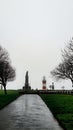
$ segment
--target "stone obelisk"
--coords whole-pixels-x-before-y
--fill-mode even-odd
[[[29,81],[28,72],[27,70],[25,77],[25,89],[28,90],[29,88]]]
[[[26,71],[25,80],[25,84],[23,88],[23,90],[27,91],[32,89],[31,88],[29,85],[29,80],[28,71]]]

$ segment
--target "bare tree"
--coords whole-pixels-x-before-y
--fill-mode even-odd
[[[57,80],[66,79],[70,79],[72,83],[72,88],[73,86],[73,62],[72,64],[69,60],[67,61],[66,61],[62,63],[61,63],[52,71],[51,72],[52,76]]]
[[[62,49],[62,57],[64,61],[69,59],[70,62],[73,62],[73,37],[67,44],[67,45],[63,51]]]
[[[0,46],[0,76],[1,82],[4,87],[5,94],[7,94],[6,87],[7,82],[9,81],[13,81],[15,77],[15,70],[11,65],[11,64],[8,52]]]
[[[67,46],[67,47],[69,51],[69,52],[73,54],[73,37],[72,37]]]
[[[3,49],[1,45],[0,48],[0,62],[5,61],[10,62],[9,54],[8,53],[4,47]]]
[[[52,76],[55,77],[56,80],[65,79],[70,79],[72,83],[72,88],[73,86],[73,37],[72,40],[70,40],[66,47],[62,52],[62,63],[61,63],[52,71],[51,72]]]

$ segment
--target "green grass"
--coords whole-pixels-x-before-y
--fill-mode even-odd
[[[19,97],[19,95],[18,90],[7,90],[7,95],[5,95],[3,90],[0,90],[0,109],[1,109],[7,105],[18,97]]]
[[[42,94],[40,95],[42,99],[43,99],[46,104],[50,109],[55,117],[63,127],[65,130],[73,130],[73,96],[72,95],[68,95],[56,94]]]

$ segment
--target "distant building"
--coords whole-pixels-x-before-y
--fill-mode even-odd
[[[54,83],[53,81],[51,85],[49,85],[50,90],[54,90]]]
[[[23,90],[26,91],[31,90],[31,87],[29,85],[29,79],[28,72],[27,70],[25,77],[25,85],[23,86]]]
[[[52,90],[54,90],[54,82],[52,82]]]

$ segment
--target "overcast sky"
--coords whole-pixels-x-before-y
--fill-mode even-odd
[[[71,82],[67,81],[59,82],[55,82],[52,78],[51,80],[50,71],[53,69],[60,63],[61,59],[61,49],[63,49],[68,41],[70,40],[73,35],[73,0],[0,0],[0,45],[2,45],[2,47],[6,48],[10,55],[11,61],[12,61],[12,65],[16,68],[16,80],[13,82],[8,83],[7,88],[19,89],[20,87],[21,89],[24,84],[25,80],[25,74],[27,70],[29,71],[30,83],[31,87],[41,89],[42,87],[42,77],[46,75],[47,84],[47,88],[51,83],[53,80],[55,83],[55,88],[61,88],[64,84],[65,88],[71,89]]]

